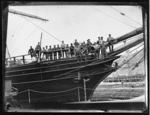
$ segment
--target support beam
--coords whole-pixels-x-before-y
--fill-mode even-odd
[[[28,89],[28,98],[30,104],[30,89]]]
[[[87,101],[86,88],[86,79],[85,78],[83,79],[84,85],[84,97],[85,101]]]
[[[49,21],[49,20],[42,18],[38,16],[33,15],[21,12],[20,12],[10,9],[9,12],[15,14],[28,17],[36,19],[43,21],[46,21],[44,22],[48,21]]]
[[[80,103],[80,89],[78,84],[78,100]]]

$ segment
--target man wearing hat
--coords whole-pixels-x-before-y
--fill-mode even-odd
[[[87,41],[87,43],[88,53],[92,52],[91,51],[91,46],[92,44],[89,38]]]
[[[108,44],[110,52],[114,51],[113,50],[113,42],[114,38],[110,36],[112,35],[110,33],[109,36],[107,39]]]

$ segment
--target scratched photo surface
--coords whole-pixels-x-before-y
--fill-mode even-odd
[[[71,5],[59,5],[55,4],[41,5],[32,5],[9,5],[8,10],[7,36],[6,40],[5,67],[5,91],[4,89],[5,109],[8,112],[87,112],[143,112],[147,106],[147,55],[146,45],[147,35],[146,31],[147,25],[147,15],[144,11],[142,6],[138,5],[86,5],[88,4],[79,5],[75,4]]]

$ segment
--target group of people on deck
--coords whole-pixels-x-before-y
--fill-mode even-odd
[[[78,57],[79,61],[86,60],[87,60],[88,55],[90,55],[97,59],[101,58],[105,58],[107,57],[107,53],[106,50],[108,45],[109,47],[110,52],[114,51],[113,50],[113,42],[114,38],[110,36],[112,35],[110,33],[109,36],[105,42],[103,39],[103,37],[98,37],[98,41],[93,43],[88,39],[86,44],[85,42],[79,43],[76,38],[75,41],[75,42],[70,44],[70,47],[69,44],[65,44],[63,40],[60,45],[54,45],[53,49],[50,45],[48,48],[48,46],[41,48],[41,46],[39,42],[35,48],[34,50],[32,47],[31,45],[30,48],[28,52],[31,56],[31,60],[34,57],[36,57],[37,61],[39,59],[53,60],[62,59],[60,58],[65,58]]]

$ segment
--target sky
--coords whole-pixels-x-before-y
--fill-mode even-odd
[[[66,44],[73,43],[76,38],[80,42],[87,41],[87,39],[91,39],[92,43],[98,40],[98,36],[103,36],[105,41],[110,33],[112,37],[116,38],[125,34],[142,26],[142,14],[140,6],[114,6],[90,5],[49,5],[45,6],[10,6],[9,8],[17,11],[26,13],[38,16],[49,20],[48,22],[44,22],[40,20],[30,18],[10,13],[8,13],[8,23],[7,40],[7,44],[9,52],[11,57],[21,55],[27,54],[30,47],[31,46],[34,48],[40,40],[41,34],[42,32],[42,47],[52,45],[62,44],[59,42],[64,40]],[[41,28],[45,30],[45,31],[38,28],[34,24],[38,25]],[[121,15],[118,11],[119,11],[125,14],[125,16]],[[56,40],[55,38],[59,39],[61,41]]]

